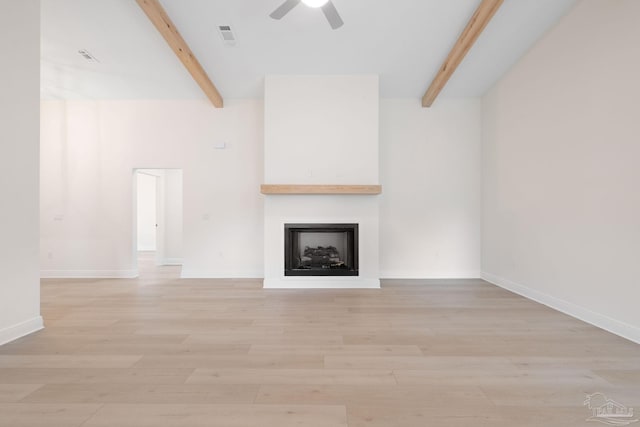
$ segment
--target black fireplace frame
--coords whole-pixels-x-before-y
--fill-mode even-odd
[[[343,224],[325,223],[321,224],[317,223],[311,224],[308,223],[304,224],[284,224],[284,231],[285,243],[284,251],[285,265],[284,276],[359,276],[359,243],[358,224]],[[301,269],[293,268],[294,264],[294,254],[299,253],[297,232],[325,232],[329,233],[346,232],[349,245],[353,249],[352,260],[352,265],[347,269]]]

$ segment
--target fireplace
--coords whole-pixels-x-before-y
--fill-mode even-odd
[[[285,276],[358,276],[358,224],[285,224]]]

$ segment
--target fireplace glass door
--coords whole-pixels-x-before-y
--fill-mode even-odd
[[[285,276],[358,276],[358,224],[285,224]]]

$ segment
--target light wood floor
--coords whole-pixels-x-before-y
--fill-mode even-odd
[[[640,413],[640,346],[478,280],[417,282],[385,281],[382,290],[262,290],[260,280],[179,280],[176,267],[153,268],[146,259],[140,280],[45,280],[42,284],[42,306],[47,329],[0,347],[0,427],[42,426],[51,427],[164,427],[311,426],[315,427],[534,426],[587,426],[588,409],[583,406],[586,394],[600,392]]]

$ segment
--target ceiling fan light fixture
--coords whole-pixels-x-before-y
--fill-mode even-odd
[[[330,0],[302,0],[302,3],[309,7],[314,8],[318,8],[324,6]]]
[[[332,29],[335,30],[341,27],[344,23],[343,21],[331,0],[284,0],[284,2],[269,15],[272,19],[279,20],[289,13],[295,7],[302,3],[311,8],[320,8]]]

